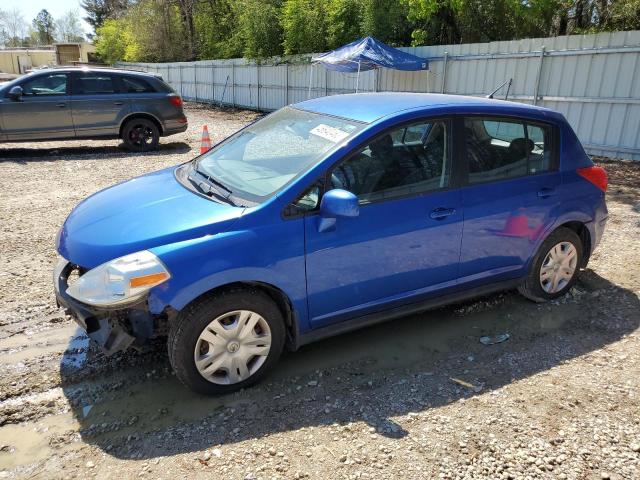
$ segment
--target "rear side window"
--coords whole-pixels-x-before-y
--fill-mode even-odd
[[[117,85],[113,76],[106,74],[96,74],[88,73],[86,74],[82,74],[77,77],[74,83],[74,95],[80,95],[111,94],[118,93]]]
[[[551,127],[537,124],[529,124],[525,122],[512,120],[499,120],[476,118],[466,118],[464,124],[466,154],[469,176],[468,180],[470,184],[480,183],[524,176],[530,174],[535,174],[551,170],[552,166],[552,152]]]
[[[25,82],[20,85],[23,90],[23,95],[28,96],[39,96],[62,95],[66,95],[68,90],[67,85],[67,75],[63,73],[51,73],[53,74],[39,76],[31,80]]]
[[[132,77],[122,77],[123,86],[126,93],[154,93],[155,89],[145,80],[140,78]]]

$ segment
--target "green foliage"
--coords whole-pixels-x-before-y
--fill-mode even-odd
[[[327,45],[326,8],[325,1],[319,0],[285,0],[282,10],[282,24],[284,35],[284,50],[286,54],[293,54],[315,52],[320,52],[325,50]]]
[[[227,0],[212,0],[199,5],[195,17],[195,26],[197,34],[198,44],[200,46],[199,57],[208,59],[242,57],[244,48],[237,26],[240,8],[234,8],[235,1]]]
[[[620,29],[640,29],[640,0],[82,0],[92,25],[96,26],[99,51],[108,60],[159,61],[228,58],[242,56],[259,59],[276,55],[324,52],[368,35],[394,46],[466,43],[559,35]]]
[[[276,0],[272,2],[257,0],[239,0],[236,4],[238,19],[238,27],[237,38],[243,46],[242,52],[245,57],[252,58],[262,58],[282,54],[282,29],[280,25],[280,2]]]
[[[81,0],[80,4],[87,13],[86,21],[95,29],[103,25],[106,20],[118,18],[126,12],[127,8],[131,6],[131,0]]]
[[[609,9],[609,16],[607,16],[608,23],[607,27],[611,29],[629,30],[640,29],[640,0],[628,0],[624,1],[613,2],[612,6]]]
[[[372,36],[392,46],[405,46],[410,43],[413,26],[412,20],[408,18],[409,8],[404,0],[364,0],[363,16],[362,21],[362,30],[363,36]]]
[[[37,15],[32,23],[37,35],[38,42],[43,45],[48,45],[54,43],[55,25],[55,21],[49,12],[45,9],[42,9]]]
[[[122,31],[124,26],[121,21],[113,19],[107,19],[96,31],[96,39],[95,43],[96,49],[96,53],[103,62],[110,63],[126,59],[127,42]]]
[[[351,42],[363,36],[362,20],[364,9],[364,0],[328,0],[326,6],[327,21],[326,24],[326,49],[334,49]]]

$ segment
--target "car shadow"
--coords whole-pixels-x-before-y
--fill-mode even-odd
[[[512,292],[504,292],[473,301],[402,318],[313,344],[284,355],[274,372],[261,383],[249,389],[220,397],[204,397],[188,391],[172,376],[163,344],[144,351],[105,357],[91,349],[83,366],[79,368],[63,360],[61,368],[62,386],[78,422],[83,440],[118,458],[149,458],[203,450],[301,428],[365,422],[371,433],[394,439],[408,434],[394,417],[413,415],[499,389],[614,343],[639,327],[640,302],[637,295],[587,270],[569,295],[548,304],[534,304]],[[478,342],[482,336],[509,333],[508,341],[487,346]],[[77,349],[70,347],[65,356],[74,355]]]
[[[96,160],[103,156],[105,160],[110,160],[114,158],[136,156],[151,156],[172,155],[178,153],[185,153],[191,151],[191,146],[184,142],[176,142],[160,143],[155,151],[143,152],[128,151],[120,144],[114,143],[111,145],[81,145],[69,147],[46,147],[38,148],[36,142],[34,147],[0,148],[0,162],[7,161],[12,161],[16,163],[23,164],[40,161],[67,160],[76,160],[85,159]]]

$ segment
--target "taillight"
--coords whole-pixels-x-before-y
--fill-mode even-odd
[[[180,96],[178,95],[171,95],[168,97],[171,104],[177,107],[181,107],[183,106],[183,102]]]
[[[577,173],[581,176],[600,189],[605,192],[606,192],[608,184],[608,180],[606,171],[602,167],[596,166],[591,166],[577,169]]]

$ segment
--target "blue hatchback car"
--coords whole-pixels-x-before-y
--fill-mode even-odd
[[[57,300],[107,353],[142,344],[154,336],[168,336],[169,359],[179,379],[193,390],[208,394],[232,391],[255,383],[276,363],[284,348],[293,350],[312,341],[421,310],[513,287],[535,302],[558,298],[570,289],[602,236],[608,212],[605,204],[606,172],[592,163],[563,116],[549,109],[483,98],[425,94],[377,93],[323,97],[283,108],[242,129],[193,161],[126,181],[87,198],[72,211],[60,231],[56,244],[60,257],[54,276]]]

